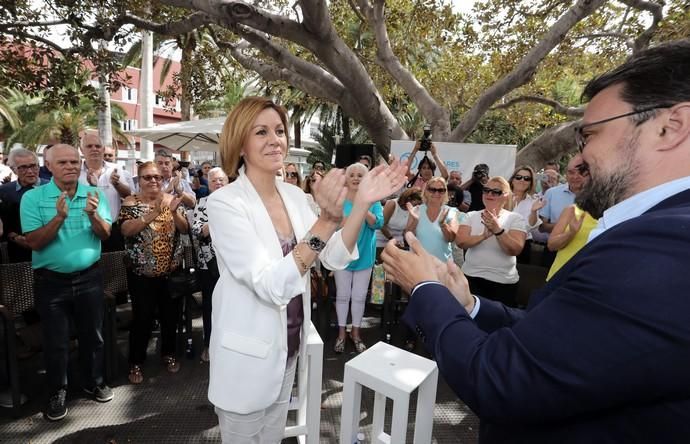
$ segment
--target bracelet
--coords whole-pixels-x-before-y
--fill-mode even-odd
[[[293,255],[296,260],[298,265],[301,269],[301,274],[307,273],[306,272],[308,268],[298,249],[296,245],[292,250],[293,254]]]
[[[499,236],[503,234],[505,231],[505,230],[503,227],[501,230],[495,233],[492,233],[496,236]]]

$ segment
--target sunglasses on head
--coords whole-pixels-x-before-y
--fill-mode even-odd
[[[440,193],[444,193],[448,190],[445,188],[437,188],[427,187],[426,190],[431,193],[437,193],[442,194]]]
[[[140,178],[147,182],[153,182],[151,181],[161,182],[163,179],[163,177],[159,175],[144,175]]]
[[[490,194],[494,196],[499,197],[503,195],[504,194],[503,190],[499,189],[494,189],[486,187],[483,187],[482,190],[483,194]]]
[[[531,176],[519,175],[515,175],[514,178],[515,180],[528,181],[532,181],[532,177]]]
[[[298,178],[298,173],[296,172],[287,172],[286,175],[286,177],[293,178]]]

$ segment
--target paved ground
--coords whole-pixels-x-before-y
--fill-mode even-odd
[[[90,444],[157,443],[220,443],[216,417],[206,397],[208,378],[208,366],[198,361],[198,350],[195,360],[182,359],[182,370],[174,375],[168,374],[159,364],[155,350],[156,340],[152,341],[148,361],[144,368],[145,382],[138,386],[129,385],[126,378],[127,331],[120,329],[118,343],[121,351],[119,376],[112,384],[116,399],[103,405],[87,398],[75,387],[70,389],[68,396],[69,415],[62,422],[50,423],[43,419],[41,411],[44,403],[41,393],[44,377],[41,373],[41,354],[21,361],[23,389],[30,399],[21,409],[18,418],[13,418],[7,409],[0,408],[0,443],[86,443]],[[350,343],[342,356],[332,353],[335,332],[333,328],[322,328],[325,343],[322,391],[321,443],[337,443],[340,426],[340,412],[344,363],[355,355]],[[440,376],[434,415],[433,443],[475,443],[477,439],[478,420],[454,395]],[[363,331],[365,342],[371,345],[382,337],[377,308],[368,306]],[[365,388],[363,395],[361,431],[365,436],[364,442],[370,442],[371,416],[373,405],[373,393]],[[200,344],[201,321],[198,317],[194,322],[195,344]],[[415,410],[411,408],[407,442],[411,442]],[[125,304],[119,308],[119,318],[125,325],[129,310]],[[395,346],[401,343],[399,327],[395,327],[392,342]],[[419,346],[415,352],[425,355]],[[284,444],[296,441],[285,439]],[[387,412],[390,420],[390,404]]]

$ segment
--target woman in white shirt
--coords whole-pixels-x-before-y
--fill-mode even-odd
[[[526,236],[526,226],[524,218],[520,214],[504,209],[510,200],[510,186],[503,177],[492,177],[483,187],[482,199],[485,206],[485,210],[469,212],[467,216],[458,229],[456,240],[458,246],[467,250],[462,269],[468,281],[471,293],[502,302],[510,306],[516,306],[517,284],[519,277],[516,266],[516,256],[522,251]]]
[[[536,186],[534,170],[529,166],[523,165],[517,167],[514,171],[509,180],[512,193],[512,197],[508,209],[521,215],[527,223],[527,230],[526,241],[521,253],[517,257],[517,263],[530,264],[532,237],[532,231],[540,226],[542,221],[537,212],[546,204],[543,197],[535,195]]]
[[[208,200],[209,227],[218,263],[220,277],[213,294],[212,328],[210,347],[209,399],[216,407],[223,443],[277,443],[281,441],[285,426],[289,399],[298,357],[306,351],[306,336],[310,323],[310,288],[307,271],[318,255],[325,267],[342,270],[358,256],[356,241],[369,206],[399,188],[404,182],[405,165],[396,162],[376,168],[365,178],[355,199],[352,212],[341,230],[335,231],[341,222],[346,191],[343,170],[334,169],[325,176],[314,192],[314,197],[321,210],[320,217],[313,214],[303,190],[275,179],[275,172],[281,169],[288,150],[288,121],[286,111],[267,98],[249,97],[242,100],[227,117],[220,139],[220,152],[224,171],[237,178],[233,183],[213,193]]]

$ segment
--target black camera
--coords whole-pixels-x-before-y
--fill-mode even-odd
[[[420,141],[420,146],[419,150],[425,152],[430,150],[431,146],[431,137],[432,139],[431,131],[431,126],[428,124],[424,126],[423,132],[423,136]]]

